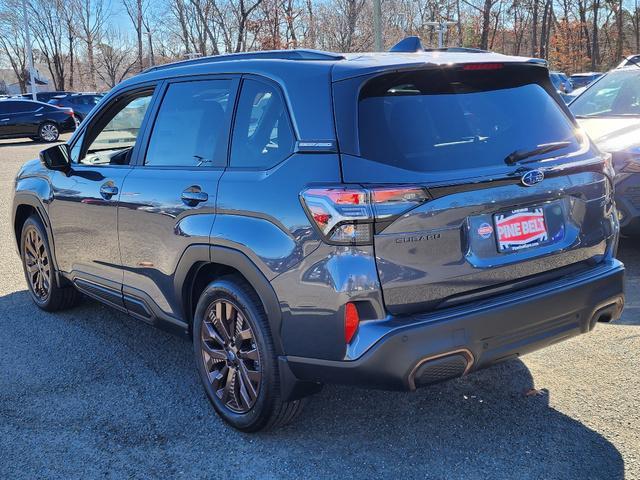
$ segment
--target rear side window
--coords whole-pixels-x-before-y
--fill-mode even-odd
[[[41,108],[43,106],[39,103],[24,101],[2,101],[0,104],[0,110],[4,113],[18,113],[33,112]]]
[[[0,101],[0,113],[5,114],[14,113],[18,111],[18,102],[9,101],[3,100],[5,101]]]
[[[167,90],[159,110],[153,129],[146,156],[145,164],[151,166],[208,167],[220,167],[226,165],[226,145],[228,141],[228,130],[230,109],[229,100],[231,89],[231,80],[204,80],[170,84]]]
[[[504,165],[506,157],[516,151],[529,151],[548,143],[569,142],[568,146],[546,157],[566,154],[579,148],[572,123],[558,105],[542,86],[535,83],[513,84],[491,72],[456,73],[442,70],[434,72],[414,72],[387,75],[374,79],[364,86],[359,99],[358,114],[358,129],[360,152],[362,157],[402,169],[419,172],[433,172]]]
[[[232,142],[231,161],[231,167],[262,169],[267,169],[286,159],[292,153],[294,145],[294,136],[285,104],[278,90],[274,87],[265,83],[250,79],[245,79],[243,84],[237,110]]]

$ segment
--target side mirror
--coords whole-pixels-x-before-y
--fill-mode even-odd
[[[65,172],[69,171],[71,163],[70,160],[70,151],[67,144],[60,144],[48,148],[40,152],[40,159],[42,163],[47,169]]]

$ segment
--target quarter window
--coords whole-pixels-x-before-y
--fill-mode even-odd
[[[174,83],[169,86],[156,119],[146,155],[145,165],[152,166],[208,167],[221,167],[226,165],[226,149],[228,138],[231,84],[231,80],[204,80],[198,81]]]
[[[278,90],[272,86],[252,79],[244,80],[238,105],[232,141],[231,166],[245,168],[268,169],[284,160],[292,153],[295,139],[284,102]]]

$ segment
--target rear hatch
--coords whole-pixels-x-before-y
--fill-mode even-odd
[[[545,282],[594,265],[606,255],[614,234],[609,169],[598,152],[577,128],[568,111],[556,97],[546,69],[541,65],[486,63],[399,70],[334,82],[335,106],[344,182],[375,190],[380,187],[417,188],[424,192],[423,198],[404,211],[376,217],[373,244],[386,307],[393,314],[417,312],[467,302]]]

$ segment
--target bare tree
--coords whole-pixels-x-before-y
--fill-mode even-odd
[[[16,0],[0,0],[0,50],[4,52],[15,75],[20,88],[21,92],[26,92],[26,84],[29,78],[27,67],[26,41],[23,27],[21,14],[17,13],[22,11]]]
[[[65,69],[67,61],[67,47],[64,43],[66,39],[64,25],[60,20],[63,9],[63,4],[61,0],[32,0],[28,7],[31,14],[31,24],[35,39],[40,52],[41,57],[46,64],[54,84],[55,90],[64,90],[66,83],[66,74]]]
[[[131,54],[131,46],[125,36],[119,31],[110,30],[105,33],[103,42],[98,44],[98,65],[97,74],[110,89],[123,80],[133,69],[137,63],[136,57]]]
[[[75,0],[75,12],[78,17],[79,29],[82,39],[86,45],[88,69],[89,85],[92,90],[97,90],[96,77],[95,47],[101,40],[104,33],[105,25],[111,10],[105,0]]]

